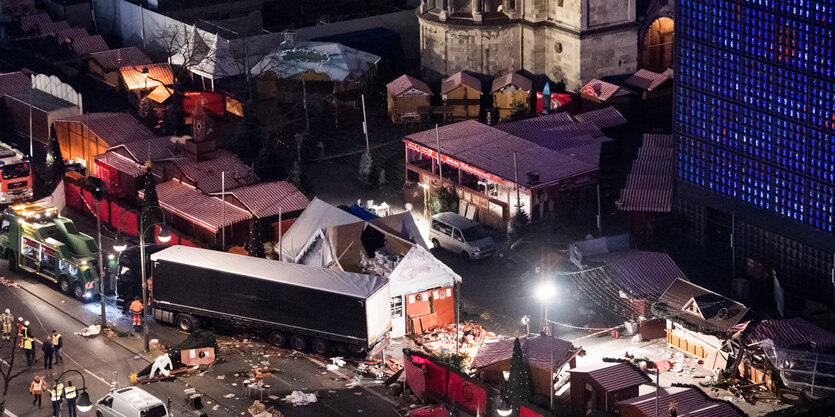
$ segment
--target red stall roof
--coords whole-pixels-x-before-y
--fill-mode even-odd
[[[530,92],[532,88],[532,81],[526,77],[516,72],[512,72],[499,77],[495,78],[492,84],[491,92],[495,93],[501,89],[509,85],[513,85],[518,89]]]
[[[577,373],[587,374],[601,386],[606,392],[614,392],[626,388],[652,382],[651,379],[638,368],[630,363],[622,362],[599,362],[568,370],[572,374]]]
[[[31,84],[30,79],[24,73],[17,71],[18,72],[0,73],[0,96],[20,91],[28,91]]]
[[[111,151],[101,154],[95,156],[96,162],[109,166],[134,178],[144,175],[145,169],[139,164],[121,155]]]
[[[138,163],[142,163],[148,161],[155,161],[175,157],[175,146],[169,135],[162,137],[153,137],[137,141],[124,143],[110,148],[109,150],[121,148],[125,149],[133,160]]]
[[[152,61],[140,50],[133,46],[114,49],[91,53],[90,57],[96,61],[105,71],[113,71],[125,66],[135,66],[151,64]]]
[[[670,79],[666,74],[653,72],[645,69],[641,69],[625,80],[624,84],[630,85],[646,91],[651,91],[659,87]]]
[[[120,69],[121,75],[126,85],[129,90],[142,89],[149,89],[154,88],[162,84],[167,85],[173,85],[173,73],[171,67],[168,63],[154,63],[154,64],[127,66]],[[144,71],[147,67],[147,81]]]
[[[205,102],[206,110],[216,115],[221,116],[225,115],[225,99],[223,94],[210,92],[186,92],[183,102],[184,113],[191,116],[196,106],[202,98]]]
[[[69,40],[69,46],[75,53],[75,54],[80,56],[96,52],[104,51],[108,50],[108,47],[102,36],[98,34],[90,36],[85,32],[83,36],[78,36],[70,38],[58,38],[62,42]]]
[[[163,209],[209,230],[215,233],[222,227],[231,225],[251,218],[251,214],[245,210],[227,202],[223,202],[220,198],[208,196],[193,187],[175,180],[156,185],[160,205]],[[144,199],[144,190],[139,190],[139,197]],[[225,214],[222,212],[225,204]],[[225,218],[225,223],[221,220]]]
[[[672,135],[652,134],[645,134],[643,144],[639,149],[637,157],[633,162],[631,172],[628,176],[625,186],[621,191],[620,197],[616,202],[616,206],[622,211],[670,212],[672,207],[673,184],[674,142]]]
[[[149,130],[136,119],[128,113],[116,112],[118,113],[91,113],[63,118],[55,121],[62,122],[77,122],[85,125],[109,147],[111,147],[131,142],[155,138],[152,132]]]
[[[573,358],[579,350],[571,342],[554,337],[552,342],[551,337],[538,335],[531,335],[526,337],[520,337],[520,343],[525,360],[530,366],[542,369],[549,369],[551,362],[551,353],[553,351],[554,369],[559,369]],[[506,337],[499,337],[485,340],[473,361],[471,368],[475,369],[482,368],[500,362],[511,359],[513,352],[514,338]]]
[[[616,85],[597,79],[593,79],[580,89],[581,94],[596,98],[601,101],[606,101],[612,98],[629,94],[632,92]]]
[[[470,120],[442,126],[438,130],[440,141],[441,154],[454,160],[445,162],[454,164],[462,162],[470,168],[463,168],[473,172],[472,167],[499,178],[490,178],[495,181],[513,181],[515,177],[514,164],[514,152],[519,170],[520,184],[532,188],[548,186],[563,180],[598,171],[598,165],[574,154],[552,150],[498,129]],[[435,128],[407,136],[407,145],[423,152],[434,153],[438,148]],[[540,181],[535,184],[529,184],[525,173],[535,171],[539,173]],[[409,142],[415,144],[423,146],[410,145]]]
[[[71,29],[71,26],[65,21],[53,22],[47,13],[40,13],[38,14],[20,16],[20,25],[23,32],[29,32],[31,29],[41,35],[47,35]]]
[[[222,189],[222,172],[225,172],[225,183],[226,191],[256,183],[258,179],[251,171],[250,167],[245,164],[234,154],[225,150],[218,150],[215,158],[198,162],[190,158],[181,158],[174,161],[174,163],[188,179],[195,183],[199,189],[208,194],[220,193]]]
[[[481,94],[481,81],[477,78],[465,72],[461,71],[450,76],[442,81],[441,94],[446,94],[461,85],[463,85],[475,90]]]
[[[307,197],[303,194],[294,186],[288,182],[284,181],[277,181],[251,185],[237,188],[226,192],[232,195],[240,201],[256,216],[260,218],[278,215],[280,209],[284,214],[305,209],[309,203]]]
[[[835,346],[835,334],[829,332],[813,324],[802,318],[797,317],[787,319],[765,320],[755,324],[751,330],[745,336],[748,344],[758,343],[770,338],[777,347],[806,347],[814,349],[825,349]]]
[[[432,95],[432,91],[426,83],[418,79],[404,74],[386,85],[389,92],[394,95],[399,95],[413,88],[423,92],[429,95]]]
[[[696,387],[675,386],[660,389],[657,404],[663,405],[664,414],[669,415],[666,411],[670,403],[676,403],[676,409],[678,417],[747,417],[744,413],[728,402],[710,398],[700,389]],[[656,391],[648,394],[618,402],[622,409],[635,408],[645,416],[652,417],[656,416]]]

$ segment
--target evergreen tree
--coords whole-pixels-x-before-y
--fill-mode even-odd
[[[371,172],[372,172],[373,162],[370,152],[363,152],[361,160],[359,166],[359,178],[363,185],[367,185],[369,184]]]
[[[146,163],[146,172],[144,176],[144,197],[141,204],[140,216],[138,216],[138,228],[137,232],[140,233],[146,228],[148,229],[145,235],[145,239],[146,243],[155,243],[154,236],[155,228],[148,225],[161,222],[161,208],[159,208],[159,203],[155,180],[151,170],[151,163]]]
[[[431,193],[429,201],[429,211],[432,215],[445,212],[454,211],[458,197],[454,190],[449,186],[444,185],[439,187]]]
[[[50,127],[50,138],[49,147],[46,156],[45,187],[51,191],[54,187],[56,182],[63,178],[66,171],[66,167],[64,161],[55,131],[54,125]]]
[[[511,240],[515,241],[519,239],[526,233],[529,223],[529,218],[525,210],[521,206],[517,206],[517,211],[511,219],[508,233]]]
[[[512,407],[514,414],[512,415],[518,417],[521,404],[526,401],[530,393],[528,375],[524,360],[520,342],[518,336],[514,342],[513,352],[510,365],[510,373],[506,388],[506,392]]]
[[[523,102],[518,100],[514,100],[510,105],[511,109],[510,116],[511,120],[515,121],[524,119],[529,117],[529,111],[526,104]]]
[[[250,236],[248,246],[248,256],[262,258],[266,258],[266,255],[264,247],[264,238],[259,225],[259,221],[254,215],[250,220]]]

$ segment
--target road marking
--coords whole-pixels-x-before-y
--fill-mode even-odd
[[[7,415],[11,417],[17,417],[16,415],[7,409],[5,411],[5,415]]]
[[[399,404],[397,402],[391,399],[386,396],[375,391],[362,384],[358,384],[355,386],[361,388],[364,390],[391,404],[392,405],[396,406]],[[327,367],[327,364],[311,357],[307,357],[307,359],[314,363],[322,367]],[[346,378],[350,380],[354,379],[344,374],[338,370],[331,370],[331,372],[341,377]]]

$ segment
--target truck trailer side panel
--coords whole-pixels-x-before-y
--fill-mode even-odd
[[[191,309],[272,323],[286,327],[311,330],[354,339],[366,343],[370,342],[367,326],[373,320],[366,318],[365,300],[356,297],[227,272],[160,260],[153,262],[153,300],[162,309],[167,305],[187,307]],[[383,289],[388,294],[387,284]]]

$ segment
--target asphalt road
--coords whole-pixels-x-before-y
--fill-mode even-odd
[[[170,382],[148,384],[140,386],[164,401],[170,397],[175,416],[190,415],[191,409],[183,400],[183,390],[192,385],[203,395],[204,411],[210,416],[242,416],[253,402],[242,391],[243,372],[255,366],[268,366],[279,371],[264,381],[271,386],[270,395],[281,398],[295,390],[317,393],[319,401],[311,405],[294,407],[265,396],[264,401],[273,404],[287,416],[400,416],[395,410],[396,400],[383,394],[382,385],[367,379],[355,387],[352,379],[355,375],[351,367],[341,368],[337,373],[324,370],[324,359],[272,347],[258,341],[237,339],[239,347],[224,355],[208,372]],[[82,303],[62,294],[40,279],[8,271],[6,263],[0,260],[0,275],[16,283],[19,287],[0,286],[0,309],[10,308],[14,316],[29,319],[34,338],[41,339],[54,328],[64,335],[64,364],[50,370],[43,367],[40,345],[36,348],[38,362],[30,368],[26,367],[24,354],[18,349],[13,368],[25,371],[11,382],[6,409],[17,416],[50,416],[52,411],[48,399],[44,398],[44,408],[40,410],[32,406],[28,386],[35,375],[44,376],[49,382],[70,368],[82,372],[92,402],[102,397],[109,392],[111,381],[116,381],[121,388],[130,385],[129,375],[147,366],[147,359],[135,356],[142,353],[142,340],[138,335],[109,339],[102,336],[86,338],[73,334],[82,328],[97,321],[100,310],[98,301]],[[187,336],[168,326],[151,322],[150,335],[164,345],[182,341]],[[130,330],[130,321],[110,306],[108,310],[108,323],[123,330]],[[72,371],[63,378],[81,387],[80,376]],[[9,344],[0,346],[0,357],[9,363]]]

